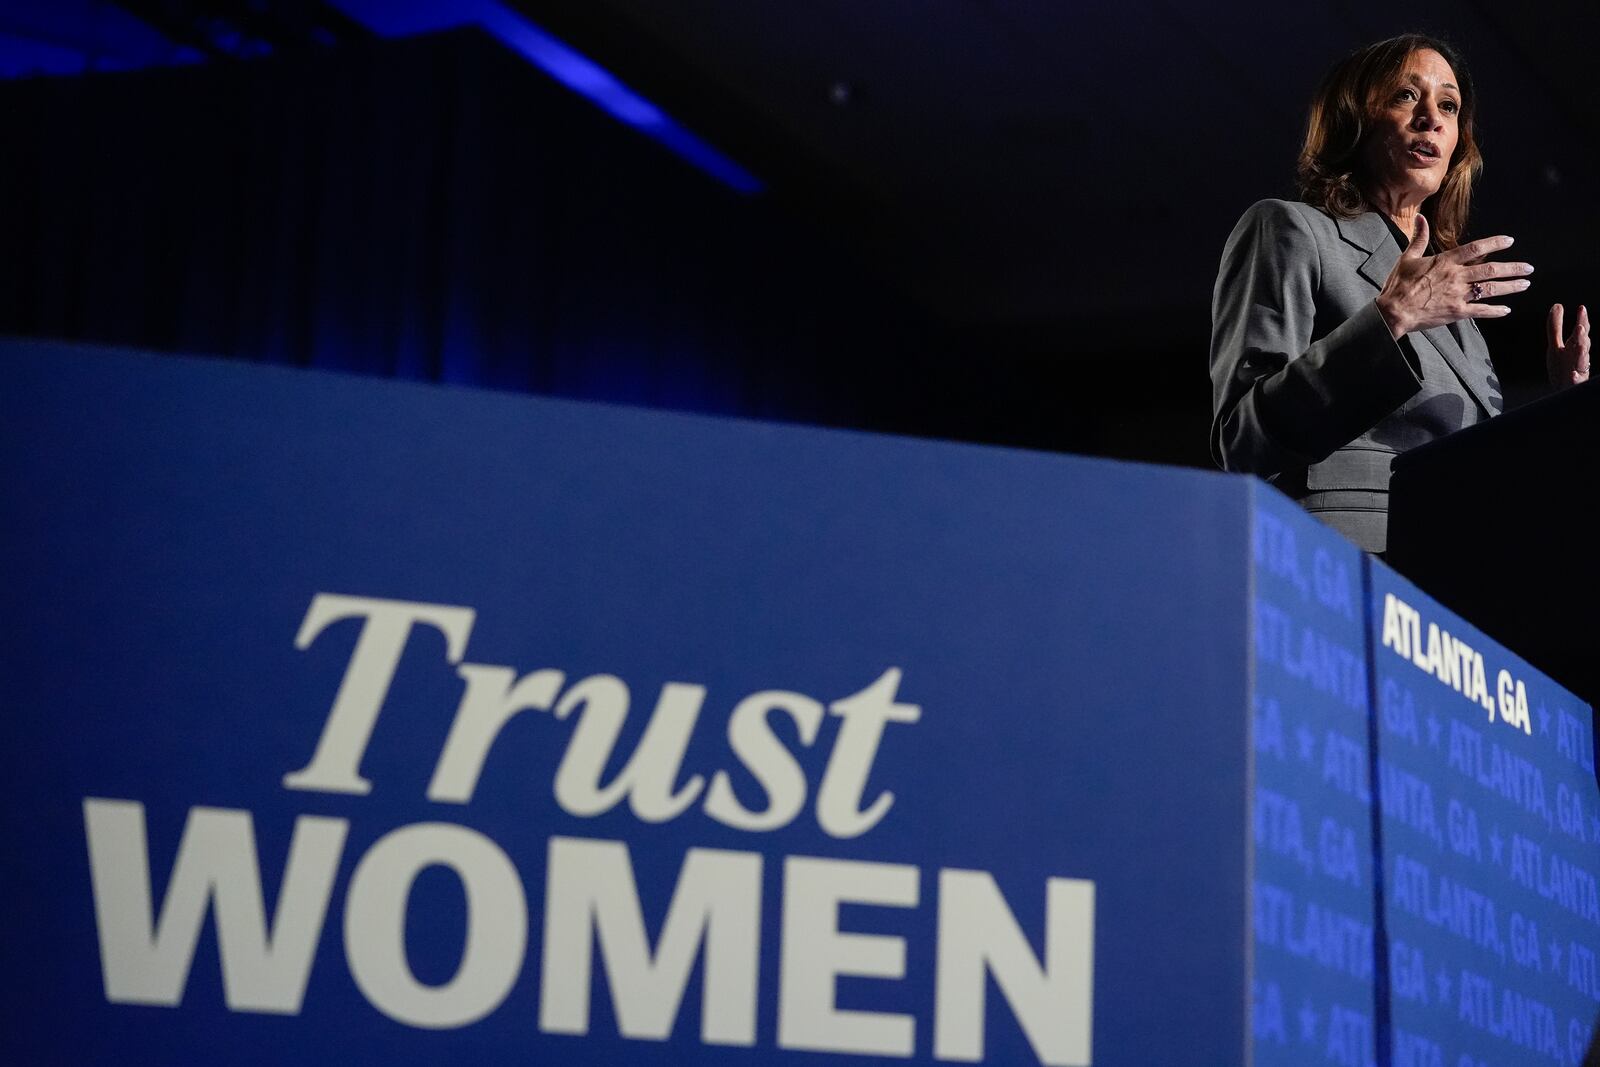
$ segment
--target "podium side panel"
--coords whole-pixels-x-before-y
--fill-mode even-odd
[[[1384,896],[1390,951],[1394,1062],[1487,1065],[1580,1064],[1600,1005],[1595,952],[1600,940],[1600,794],[1595,783],[1591,718],[1588,707],[1382,564],[1372,564],[1372,639],[1378,703]]]

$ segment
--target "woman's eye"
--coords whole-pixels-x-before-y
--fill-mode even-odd
[[[1400,90],[1396,96],[1396,101],[1409,101],[1415,99],[1415,93],[1412,89],[1406,88]]]
[[[1444,100],[1441,105],[1442,110],[1454,114],[1459,112],[1459,104],[1453,100]]]

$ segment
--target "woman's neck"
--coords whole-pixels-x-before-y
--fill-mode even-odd
[[[1386,211],[1387,215],[1401,231],[1409,236],[1415,233],[1415,219],[1419,211],[1419,205],[1409,205],[1397,209]]]
[[[1370,199],[1373,207],[1393,221],[1400,230],[1409,236],[1414,233],[1415,221],[1421,207],[1421,201],[1412,199],[1403,195],[1378,190]]]

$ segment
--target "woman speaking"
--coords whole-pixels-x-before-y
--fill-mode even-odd
[[[1266,199],[1248,209],[1226,243],[1214,292],[1210,367],[1213,391],[1212,453],[1225,469],[1260,474],[1369,552],[1385,550],[1390,463],[1395,454],[1489,418],[1503,410],[1502,394],[1476,321],[1511,313],[1497,299],[1529,288],[1532,265],[1493,257],[1512,247],[1512,237],[1495,236],[1462,243],[1472,188],[1483,163],[1473,133],[1475,95],[1468,70],[1452,47],[1426,37],[1408,34],[1367,46],[1336,65],[1314,97],[1298,166],[1299,203]],[[1563,307],[1554,305],[1549,312],[1547,369],[1558,387],[1588,380],[1589,328],[1586,308],[1579,307],[1570,336],[1563,331]]]

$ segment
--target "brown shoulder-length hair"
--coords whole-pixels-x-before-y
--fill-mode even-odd
[[[1440,251],[1458,246],[1465,231],[1473,186],[1483,166],[1474,131],[1476,97],[1472,79],[1459,53],[1450,44],[1422,34],[1404,34],[1369,45],[1344,58],[1330,71],[1312,100],[1304,143],[1296,166],[1300,198],[1334,216],[1348,219],[1372,208],[1363,188],[1369,179],[1364,173],[1363,149],[1375,118],[1399,86],[1400,73],[1409,55],[1428,48],[1440,54],[1454,71],[1461,98],[1457,145],[1439,191],[1422,204],[1422,211],[1429,221],[1433,241]]]

